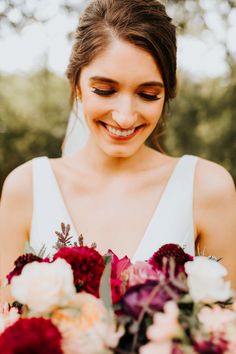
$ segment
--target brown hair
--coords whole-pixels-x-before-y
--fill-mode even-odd
[[[175,98],[176,88],[176,34],[175,27],[171,22],[171,18],[166,14],[165,7],[158,0],[92,0],[86,8],[80,18],[79,25],[75,33],[75,39],[67,71],[67,76],[71,85],[71,105],[73,106],[80,76],[82,68],[87,65],[111,43],[114,38],[124,40],[144,49],[151,54],[160,69],[165,87],[165,101],[164,108],[171,98]],[[159,122],[158,127],[163,124]]]

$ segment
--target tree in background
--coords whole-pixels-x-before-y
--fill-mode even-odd
[[[180,78],[180,89],[177,97],[173,102],[171,106],[166,133],[164,137],[163,144],[168,152],[174,155],[181,155],[187,152],[192,154],[196,154],[221,164],[228,169],[236,182],[236,135],[235,112],[236,104],[235,100],[236,94],[236,59],[235,52],[233,52],[228,39],[233,24],[231,15],[236,13],[236,0],[213,0],[209,1],[203,0],[195,1],[178,0],[180,1],[167,1],[171,15],[173,16],[178,25],[180,35],[190,34],[207,41],[210,45],[221,46],[224,52],[225,61],[228,69],[227,73],[224,77],[220,77],[216,79],[208,79],[197,82],[193,82],[189,76],[182,74]],[[213,20],[218,23],[217,32],[213,30]]]
[[[67,81],[44,69],[37,73],[25,77],[17,75],[0,76],[0,164],[1,167],[0,186],[9,172],[15,167],[33,157],[45,155],[53,157],[57,157],[61,155],[61,148],[63,137],[65,133],[67,118],[69,114],[69,89]]]

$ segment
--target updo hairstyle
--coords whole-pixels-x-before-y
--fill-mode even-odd
[[[67,76],[70,82],[71,90],[71,105],[73,106],[77,96],[78,85],[82,68],[90,64],[92,60],[109,46],[114,39],[124,40],[145,50],[151,54],[158,66],[161,73],[165,88],[165,99],[163,113],[169,100],[175,97],[176,91],[176,30],[170,18],[166,13],[164,5],[156,0],[92,0],[85,9],[80,18],[78,27],[76,28],[74,43],[67,71]],[[163,118],[164,114],[162,114],[162,122],[157,123],[159,127],[163,125]]]

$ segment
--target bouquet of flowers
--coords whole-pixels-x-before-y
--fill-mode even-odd
[[[229,283],[224,280],[227,271],[216,259],[203,256],[191,257],[177,244],[166,244],[156,251],[148,261],[132,263],[128,257],[119,258],[110,250],[103,256],[96,249],[96,245],[85,246],[81,235],[77,244],[72,244],[68,226],[62,225],[62,232],[57,232],[58,240],[55,246],[56,252],[52,257],[45,256],[45,248],[37,255],[30,249],[15,261],[15,267],[6,278],[15,302],[11,305],[3,304],[0,308],[0,354],[7,354],[43,354],[105,354],[111,353],[130,354],[134,353],[145,354],[206,354],[215,353],[236,354],[236,305],[233,301],[233,294]]]

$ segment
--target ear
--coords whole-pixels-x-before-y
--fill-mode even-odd
[[[76,98],[80,100],[81,102],[82,100],[82,96],[81,91],[79,87],[77,87],[76,90]]]

